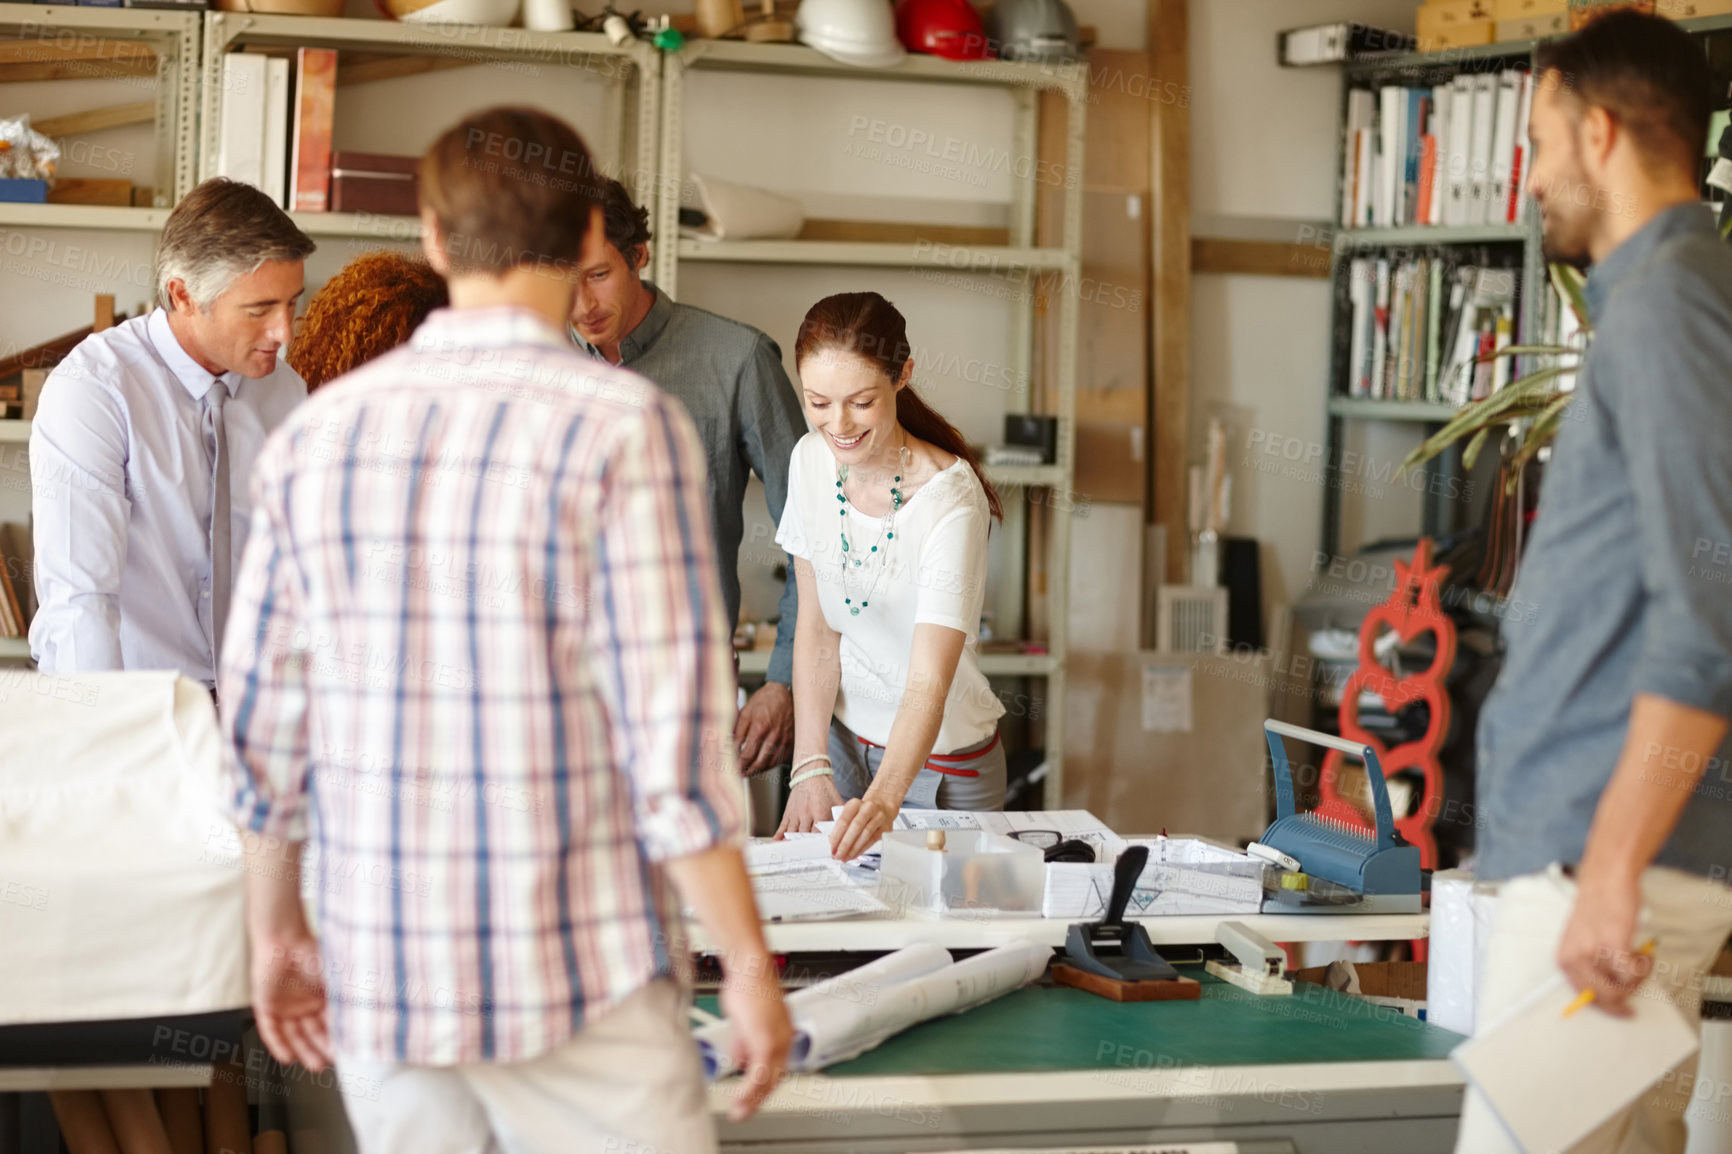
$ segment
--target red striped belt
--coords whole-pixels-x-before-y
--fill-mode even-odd
[[[942,774],[971,777],[979,777],[979,770],[961,768],[954,763],[970,761],[989,753],[999,745],[1000,735],[996,732],[990,741],[974,749],[946,755],[931,755],[925,763],[925,767]],[[868,747],[881,749],[885,748],[856,734],[856,740]]]

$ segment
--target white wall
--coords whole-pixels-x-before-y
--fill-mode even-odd
[[[1199,445],[1208,418],[1221,416],[1229,426],[1228,464],[1235,478],[1231,531],[1263,541],[1265,605],[1295,601],[1307,586],[1320,536],[1324,493],[1315,461],[1323,446],[1329,350],[1329,284],[1320,279],[1203,275],[1194,278],[1192,444]],[[1309,224],[1333,219],[1341,74],[1338,68],[1283,69],[1276,62],[1275,37],[1278,30],[1348,18],[1403,31],[1413,31],[1413,0],[1192,0],[1191,9],[1193,212],[1197,232],[1230,231],[1244,222],[1215,222],[1216,217],[1288,220],[1259,238],[1311,244]],[[1410,532],[1418,525],[1419,503],[1411,491],[1385,486],[1373,497],[1350,494],[1344,545],[1388,532]],[[1349,426],[1349,447],[1382,461],[1398,462],[1416,439],[1410,430],[1393,426]],[[1298,451],[1302,468],[1281,473],[1291,451]]]

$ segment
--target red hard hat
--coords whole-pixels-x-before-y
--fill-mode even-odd
[[[896,7],[896,27],[898,38],[909,51],[936,55],[948,59],[962,61],[995,59],[995,55],[989,48],[980,16],[967,0],[898,0]]]

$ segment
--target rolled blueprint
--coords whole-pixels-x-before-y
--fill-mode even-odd
[[[818,1070],[868,1051],[898,1033],[925,1020],[967,1010],[1027,985],[1041,976],[1052,956],[1052,948],[1025,941],[996,948],[943,969],[884,988],[872,1004],[825,1001],[795,1017],[795,1036],[790,1054],[790,1069],[807,1072]]]
[[[972,1008],[1035,981],[1045,970],[1053,952],[1049,947],[1020,941],[951,965],[949,952],[932,945],[912,946],[865,966],[788,996],[787,1002],[795,1033],[788,1066],[794,1071],[811,1072],[859,1055],[919,1022]],[[715,1079],[737,1072],[731,1061],[731,1032],[725,1020],[695,1030],[708,1078]]]
[[[950,967],[953,959],[947,950],[931,943],[909,946],[867,964],[789,994],[786,1003],[797,1032],[807,1012],[816,1007],[822,1016],[823,1007],[832,1003],[843,1005],[878,1002],[893,985]],[[708,1079],[718,1079],[739,1071],[732,1061],[733,1043],[731,1026],[725,1019],[699,1027],[694,1032]]]

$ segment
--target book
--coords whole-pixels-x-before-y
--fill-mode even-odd
[[[296,93],[289,176],[293,183],[293,210],[307,212],[328,211],[337,57],[336,50],[304,47],[297,50]]]
[[[1447,193],[1448,151],[1451,127],[1451,88],[1445,84],[1432,89],[1432,100],[1428,131],[1433,141],[1432,181],[1428,200],[1429,210],[1424,223],[1435,226],[1444,223],[1444,199]]]
[[[1378,259],[1376,269],[1374,308],[1375,325],[1373,333],[1372,371],[1367,394],[1374,398],[1383,398],[1389,334],[1390,266],[1388,259]]]
[[[1468,212],[1463,224],[1472,225],[1488,223],[1488,212],[1495,124],[1498,77],[1487,74],[1473,78],[1472,129],[1472,155],[1468,173],[1469,181]]]
[[[1444,261],[1438,260],[1431,263],[1427,302],[1427,316],[1426,359],[1423,396],[1426,401],[1433,403],[1438,401],[1437,383],[1441,359],[1440,339],[1444,307]]]
[[[258,54],[228,53],[223,58],[223,93],[219,133],[217,167],[219,174],[261,188],[265,187],[263,142],[266,92],[267,57]]]
[[[36,612],[37,604],[33,573],[33,541],[29,525],[17,522],[0,523],[0,565],[4,566],[11,579],[23,607],[23,626],[26,631]]]
[[[1512,70],[1503,72],[1499,77],[1496,99],[1490,171],[1490,184],[1487,223],[1509,223],[1510,188],[1515,152],[1515,134],[1520,101],[1520,73]]]
[[[262,186],[279,208],[287,208],[289,204],[287,186],[290,79],[289,73],[290,65],[286,58],[270,57],[267,61],[264,104]]]
[[[1373,212],[1373,224],[1386,227],[1398,223],[1395,214],[1401,177],[1399,167],[1404,152],[1400,135],[1400,123],[1404,108],[1401,89],[1391,86],[1379,90],[1380,111],[1378,125],[1378,183],[1376,200]]]
[[[1450,137],[1447,152],[1447,168],[1446,175],[1447,197],[1443,223],[1453,227],[1468,223],[1469,173],[1471,165],[1473,116],[1472,77],[1459,74],[1450,84]]]
[[[1403,121],[1403,151],[1404,162],[1401,210],[1397,220],[1402,224],[1418,223],[1417,213],[1426,102],[1423,89],[1404,89],[1405,105]]]
[[[1433,190],[1437,159],[1437,139],[1428,132],[1422,139],[1419,173],[1419,188],[1415,219],[1416,224],[1427,225],[1432,223]]]
[[[1360,186],[1366,174],[1364,136],[1373,126],[1376,116],[1376,100],[1370,89],[1353,89],[1348,92],[1347,107],[1347,121],[1343,162],[1341,221],[1344,226],[1358,226],[1364,223],[1360,216],[1361,194]]]
[[[1532,74],[1523,72],[1522,77],[1522,88],[1515,135],[1515,160],[1512,170],[1511,202],[1509,219],[1513,223],[1524,223],[1526,216],[1526,205],[1529,198],[1525,194],[1524,189],[1531,152],[1529,133],[1534,86]]]
[[[1367,366],[1369,332],[1366,326],[1366,318],[1371,306],[1370,282],[1372,275],[1372,264],[1367,258],[1354,258],[1349,265],[1349,293],[1351,324],[1349,337],[1348,378],[1347,395],[1354,397],[1367,396],[1369,384]]]
[[[1377,161],[1375,132],[1369,126],[1359,132],[1360,161],[1358,168],[1354,224],[1362,227],[1371,224],[1374,176]]]

